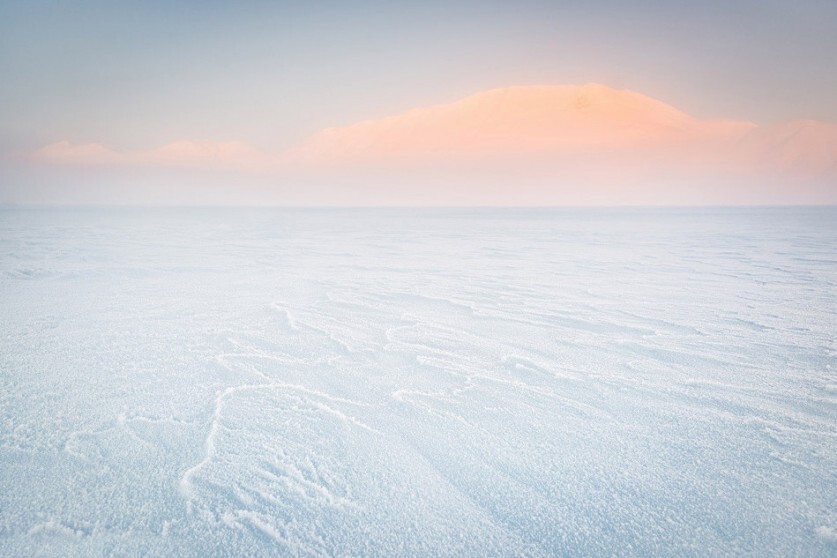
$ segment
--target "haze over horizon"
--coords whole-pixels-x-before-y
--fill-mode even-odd
[[[0,203],[239,205],[556,205],[837,204],[837,66],[828,53],[837,49],[832,27],[837,11],[830,3],[741,2],[695,6],[651,1],[633,9],[603,0],[583,11],[564,4],[529,3],[519,11],[503,3],[413,6],[401,11],[371,2],[355,7],[250,4],[238,12],[219,4],[169,6],[93,3],[80,6],[9,2],[0,7],[0,72],[9,79],[0,92]]]

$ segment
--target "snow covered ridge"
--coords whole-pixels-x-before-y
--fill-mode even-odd
[[[837,332],[837,209],[787,209],[599,210],[292,210],[105,209],[0,209],[0,555],[298,556],[675,555],[831,556],[837,551],[837,387],[835,339]]]
[[[452,166],[511,164],[521,173],[533,163],[561,173],[583,158],[586,173],[595,171],[601,161],[618,166],[621,176],[640,161],[653,167],[682,167],[694,172],[693,166],[710,166],[716,171],[792,171],[806,175],[837,174],[837,124],[803,119],[763,126],[740,119],[700,119],[645,94],[594,83],[582,85],[541,85],[506,87],[479,92],[452,103],[417,108],[377,120],[367,120],[343,127],[326,128],[296,146],[281,152],[268,151],[241,141],[180,140],[139,152],[119,150],[98,143],[78,144],[63,140],[17,156],[31,162],[58,165],[113,166],[205,167],[264,173],[284,172],[309,167],[347,170],[371,166],[418,168],[438,165],[450,172]]]
[[[451,103],[421,107],[383,118],[322,130],[296,145],[274,151],[240,141],[204,141],[197,137],[131,151],[99,143],[82,144],[61,141],[8,158],[9,179],[0,183],[0,201],[19,203],[104,204],[212,205],[375,206],[472,206],[759,205],[837,204],[837,123],[803,120],[759,125],[741,119],[702,119],[642,93],[592,83],[584,85],[520,86],[483,91]]]

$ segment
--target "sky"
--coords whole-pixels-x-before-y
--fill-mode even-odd
[[[549,2],[313,2],[1,1],[0,9],[0,179],[0,201],[114,202],[142,199],[168,201],[150,193],[166,184],[184,184],[177,203],[212,203],[196,184],[216,184],[220,192],[235,182],[260,193],[237,201],[278,203],[431,203],[415,193],[374,197],[398,172],[382,159],[374,170],[336,169],[274,169],[326,129],[385,119],[419,108],[453,104],[481,92],[514,87],[604,85],[616,91],[629,90],[665,103],[701,121],[730,120],[756,124],[760,134],[793,121],[806,120],[829,125],[837,122],[837,2],[831,0],[625,1]],[[233,144],[272,155],[271,171],[241,176],[217,163],[172,171],[148,152],[178,142]],[[83,171],[39,150],[62,142],[75,147],[93,144],[121,154],[119,170],[87,159]],[[485,179],[478,173],[451,172],[422,163],[425,174],[415,181],[462,182]],[[820,176],[805,199],[785,201],[836,202],[830,176]],[[832,152],[832,131],[821,127],[810,132],[805,149]],[[307,199],[284,193],[320,185],[321,194]],[[562,203],[561,196],[535,194],[526,203]],[[472,188],[450,203],[482,204]],[[782,201],[782,196],[763,199],[731,196],[730,202]],[[236,202],[236,194],[228,192],[213,201]],[[515,203],[513,197],[498,196],[489,203]],[[738,179],[725,171],[716,183]],[[678,180],[693,182],[710,178],[678,176]],[[563,169],[543,183],[565,178]],[[331,195],[341,181],[346,184],[338,197]],[[604,194],[590,201],[608,204]],[[110,181],[115,191],[105,196]],[[687,202],[713,201],[698,197]]]

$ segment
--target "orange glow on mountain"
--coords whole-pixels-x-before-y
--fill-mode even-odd
[[[343,128],[331,128],[318,133],[290,155],[291,160],[311,163],[368,162],[384,159],[407,160],[491,156],[588,153],[604,151],[626,151],[681,146],[714,139],[740,138],[756,126],[748,122],[723,120],[700,120],[658,100],[632,91],[614,89],[596,83],[582,86],[525,86],[496,89],[475,94],[453,103],[416,109],[384,119],[367,121]]]
[[[26,161],[54,165],[176,167],[228,170],[261,174],[320,173],[351,175],[352,168],[363,172],[412,168],[432,171],[438,179],[446,173],[459,179],[469,173],[480,179],[491,169],[521,177],[546,176],[577,181],[613,181],[632,177],[636,182],[651,177],[716,177],[731,173],[770,173],[778,171],[814,176],[837,174],[837,125],[814,121],[799,121],[764,127],[741,120],[709,120],[697,118],[649,96],[596,84],[578,86],[517,86],[480,92],[452,103],[418,108],[393,116],[320,131],[295,148],[284,152],[265,152],[245,142],[179,141],[148,150],[118,151],[96,143],[78,145],[62,140],[23,155]]]

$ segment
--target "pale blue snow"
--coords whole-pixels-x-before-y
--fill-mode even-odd
[[[673,555],[834,556],[837,525],[837,213],[836,209],[386,210],[7,208],[0,211],[0,555],[304,556]]]

